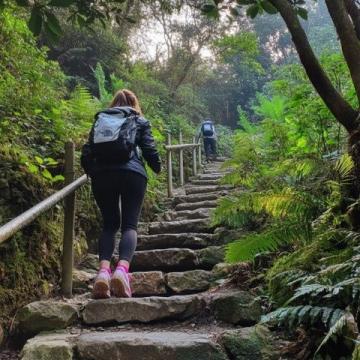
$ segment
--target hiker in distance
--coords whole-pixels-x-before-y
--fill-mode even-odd
[[[89,139],[82,149],[81,164],[86,174],[91,177],[92,191],[103,218],[103,229],[98,241],[99,255],[99,271],[94,283],[93,292],[93,298],[108,298],[112,295],[116,297],[132,297],[128,270],[137,245],[137,227],[147,184],[147,175],[142,157],[144,158],[152,170],[156,173],[160,173],[161,167],[159,155],[156,148],[149,121],[144,118],[136,95],[130,91],[125,89],[117,92],[109,108],[96,114],[94,124],[90,132]],[[115,247],[115,236],[121,225],[121,239],[119,245],[119,260],[113,275],[110,268],[110,263]],[[121,223],[119,203],[121,198]]]
[[[212,160],[216,160],[217,151],[216,146],[217,138],[216,134],[215,127],[211,119],[205,119],[202,123],[199,132],[197,136],[197,143],[199,140],[201,136],[203,139],[204,149],[206,160],[208,163]]]

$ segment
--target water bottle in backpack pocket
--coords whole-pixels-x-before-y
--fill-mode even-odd
[[[90,146],[94,156],[97,161],[107,163],[111,162],[122,163],[128,162],[135,154],[136,148],[136,139],[137,125],[136,121],[137,115],[127,109],[119,108],[112,108],[98,113],[90,137]]]

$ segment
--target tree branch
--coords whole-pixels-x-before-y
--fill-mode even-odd
[[[335,117],[346,129],[350,133],[354,131],[358,125],[356,120],[358,113],[341,95],[336,89],[323,69],[313,51],[303,28],[302,27],[295,11],[291,4],[286,0],[269,0],[278,10],[286,23],[291,35],[301,61],[310,80],[322,99]]]
[[[344,0],[325,0],[328,10],[336,28],[341,44],[343,53],[349,69],[359,102],[360,104],[360,42],[356,34],[352,23],[347,11]]]
[[[360,8],[358,7],[358,3],[354,0],[345,0],[345,5],[348,12],[352,20],[355,30],[357,36],[360,41]]]

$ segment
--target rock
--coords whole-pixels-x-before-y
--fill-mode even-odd
[[[221,263],[217,263],[212,270],[213,273],[216,278],[227,276],[231,274],[237,267],[237,265],[235,264]]]
[[[89,286],[92,282],[96,276],[96,272],[95,271],[91,271],[91,272],[83,270],[73,269],[73,288],[75,289],[79,289],[88,290]]]
[[[217,185],[219,184],[219,180],[217,179],[196,179],[191,181],[191,184],[198,186],[204,186]]]
[[[207,233],[212,232],[212,228],[209,223],[209,219],[198,219],[196,220],[184,220],[178,221],[160,222],[156,222],[152,223],[149,227],[149,234],[155,234],[178,233]]]
[[[88,253],[90,254],[87,254],[83,261],[80,263],[79,268],[86,271],[91,270],[97,271],[99,267],[99,259],[97,255]]]
[[[169,319],[177,319],[182,320],[194,315],[201,311],[204,305],[204,301],[200,296],[194,295],[189,296],[156,297],[136,298],[114,298],[103,300],[92,301],[86,304],[82,313],[83,321],[89,325],[93,325],[107,323],[114,323],[139,322],[146,323],[157,320]]]
[[[166,293],[164,274],[159,271],[153,271],[151,272],[135,272],[131,274],[132,279],[131,284],[132,290],[134,296],[142,296],[161,295],[165,295]]]
[[[199,259],[199,263],[202,268],[208,269],[212,269],[215,265],[224,261],[225,253],[225,247],[221,246],[209,246],[209,247],[199,250],[197,250],[197,254]]]
[[[232,187],[227,185],[214,185],[210,186],[189,186],[185,188],[185,191],[187,195],[195,194],[199,194],[215,192],[227,190],[232,189]]]
[[[196,210],[201,208],[202,209],[206,208],[211,209],[216,207],[217,205],[217,200],[208,200],[206,201],[197,202],[181,203],[177,205],[176,204],[175,210],[178,211],[183,211]]]
[[[206,194],[208,193],[202,194],[195,194],[190,196],[188,195],[184,195],[175,197],[173,201],[175,205],[177,205],[183,203],[190,203],[208,201],[212,201],[216,200],[222,195],[220,191],[219,193],[212,193]]]
[[[192,270],[194,271],[180,272],[175,272],[166,274],[166,284],[173,292],[178,294],[182,293],[186,293],[199,292],[207,290],[210,286],[213,277],[212,273],[207,271],[201,270]]]
[[[208,334],[189,334],[181,332],[169,331],[155,332],[145,332],[125,331],[123,332],[113,333],[109,332],[103,333],[93,333],[80,336],[77,343],[77,350],[80,360],[107,360],[113,358],[115,353],[117,359],[122,359],[161,360],[165,359],[184,360],[228,360],[220,346],[213,342]]]
[[[227,291],[215,293],[210,296],[210,309],[214,314],[216,319],[222,321],[236,325],[249,326],[256,324],[260,320],[262,313],[261,304],[249,292],[237,290],[230,291]]]
[[[148,234],[149,223],[145,222],[139,222],[138,225],[138,233],[141,234]]]
[[[211,209],[207,208],[199,208],[201,209],[189,210],[185,210],[172,212],[172,216],[173,220],[193,219],[207,219],[210,217],[211,213]]]
[[[255,325],[257,326],[227,331],[221,335],[220,342],[222,343],[231,359],[238,360],[276,360],[281,357],[278,352],[279,348],[275,348],[271,335],[271,332],[266,327],[259,325]]]
[[[201,248],[206,246],[216,241],[215,235],[207,233],[183,233],[179,234],[168,234],[146,235],[140,235],[138,238],[138,242],[137,249],[140,250],[162,249],[167,248],[177,248],[181,247],[193,249]]]
[[[47,331],[52,330],[63,329],[72,324],[78,319],[78,308],[74,305],[68,304],[63,302],[47,301],[38,301],[29,304],[20,309],[15,318],[16,327],[21,336],[27,338],[35,335],[42,331]]]
[[[49,334],[45,333],[37,336],[27,341],[21,353],[21,360],[73,360],[73,344],[69,341],[73,336],[69,334],[61,333],[53,333]]]
[[[195,251],[190,249],[171,248],[173,249],[152,250],[144,251],[137,251],[134,256],[131,266],[131,271],[151,271],[155,270],[168,271],[175,271],[190,270],[196,268],[198,265],[198,259]]]

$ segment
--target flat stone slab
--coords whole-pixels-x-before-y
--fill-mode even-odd
[[[78,318],[78,310],[77,306],[63,302],[55,301],[37,301],[29,304],[20,309],[17,314],[15,319],[16,329],[20,335],[26,338],[33,336],[43,331],[48,331],[52,330],[63,329],[73,324]]]
[[[167,293],[165,285],[165,281],[164,274],[160,271],[152,271],[148,272],[135,272],[131,273],[131,285],[132,291],[134,296],[145,296],[160,295],[164,295]]]
[[[225,247],[223,246],[208,246],[208,247],[196,251],[197,257],[198,255],[199,267],[200,267],[204,269],[212,269],[215,265],[224,261],[225,253]]]
[[[27,341],[21,353],[21,360],[72,360],[74,357],[73,345],[71,341],[75,336],[70,334],[64,333],[59,333],[56,332],[47,334],[48,333],[41,334]]]
[[[201,209],[207,208],[210,209],[215,208],[217,205],[217,200],[208,200],[206,201],[195,202],[185,203],[181,203],[175,206],[175,211],[185,211]]]
[[[197,295],[189,295],[187,296],[157,297],[137,298],[115,298],[100,300],[93,300],[86,304],[82,313],[82,318],[85,324],[92,325],[111,323],[116,323],[139,322],[145,323],[167,319],[171,319],[182,320],[195,315],[201,311],[204,305],[204,299]]]
[[[158,332],[145,332],[126,331],[122,332],[101,332],[82,335],[78,338],[76,346],[79,360],[108,360],[114,358],[126,360],[134,359],[149,360],[165,360],[169,359],[178,360],[227,360],[227,357],[219,345],[214,342],[208,334],[190,334],[182,332],[168,331]]]
[[[174,220],[197,219],[208,219],[211,215],[211,209],[209,208],[197,208],[199,209],[189,210],[184,210],[171,212],[171,216]]]
[[[149,234],[154,234],[177,233],[210,233],[214,230],[209,223],[208,219],[197,219],[195,220],[186,220],[174,221],[154,222],[150,224],[149,229]]]
[[[139,235],[138,240],[137,250],[147,250],[179,247],[194,249],[206,247],[206,246],[215,242],[217,238],[217,236],[213,234],[205,233],[183,233],[179,234],[167,234],[145,235]]]
[[[222,191],[228,190],[232,189],[232,186],[224,185],[215,185],[211,186],[189,186],[185,187],[185,192],[187,195],[204,193],[208,193]]]
[[[150,250],[142,251],[136,251],[133,260],[131,264],[131,271],[151,271],[155,270],[166,271],[178,271],[195,269],[199,264],[197,255],[195,251],[190,249],[176,248],[169,249]]]
[[[213,185],[217,185],[219,184],[219,180],[217,179],[195,179],[191,181],[192,186],[193,185],[204,186]]]
[[[210,309],[218,320],[236,325],[247,326],[254,325],[261,320],[262,310],[260,302],[250,293],[246,291],[236,290],[231,291],[225,291],[211,294],[209,298],[210,302]]]
[[[202,270],[192,270],[194,271],[178,272],[167,273],[165,277],[167,286],[172,291],[177,294],[191,293],[204,291],[208,289],[214,277],[212,273],[208,271]]]
[[[192,203],[196,202],[209,201],[216,200],[221,196],[225,194],[226,193],[220,192],[216,193],[195,194],[190,196],[188,195],[184,195],[175,197],[173,201],[175,203],[173,204],[188,203]]]

